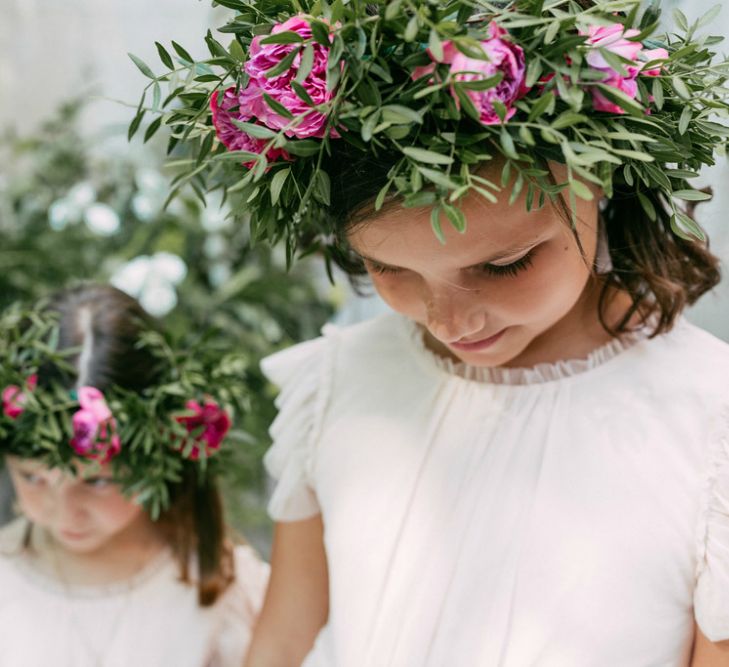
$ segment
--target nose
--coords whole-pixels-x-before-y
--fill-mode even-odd
[[[54,492],[49,499],[52,506],[47,509],[53,515],[54,523],[57,527],[66,528],[72,528],[80,526],[85,516],[85,511],[83,503],[79,493],[79,482],[72,477],[66,476],[58,480],[54,488]]]
[[[425,299],[426,309],[426,324],[431,334],[443,343],[450,343],[465,339],[484,331],[486,320],[486,308],[483,295],[479,289],[474,289],[448,284],[428,285]]]

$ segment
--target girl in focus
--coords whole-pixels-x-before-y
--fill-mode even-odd
[[[201,147],[190,168],[192,178],[208,165],[218,183],[222,153],[255,233],[309,251],[322,248],[352,276],[366,274],[393,312],[356,326],[325,329],[324,336],[269,357],[262,368],[281,391],[267,467],[278,481],[269,509],[276,522],[271,581],[246,664],[255,667],[715,667],[729,661],[729,520],[729,346],[684,320],[683,311],[718,283],[719,267],[699,227],[679,202],[706,199],[688,181],[726,145],[727,129],[711,120],[715,112],[727,116],[726,63],[712,64],[713,37],[697,37],[717,11],[692,24],[678,12],[679,31],[658,41],[649,38],[658,23],[654,3],[509,1],[251,2],[225,28],[237,37],[225,90],[216,82],[191,83],[177,99],[196,120],[187,125]],[[209,94],[218,147],[209,159],[199,138],[200,101]],[[181,122],[175,106],[168,123]]]
[[[12,324],[4,328],[3,357],[5,377],[20,368],[51,335],[62,357],[46,358],[24,382],[4,386],[0,449],[15,488],[20,517],[0,531],[0,665],[79,667],[174,666],[240,666],[250,638],[250,629],[259,610],[269,571],[249,546],[234,545],[226,535],[221,501],[215,479],[199,463],[222,446],[231,421],[227,413],[208,396],[202,406],[193,400],[175,416],[178,430],[163,450],[156,441],[145,452],[126,441],[128,412],[138,401],[120,407],[105,400],[108,395],[142,397],[161,382],[159,359],[140,343],[143,331],[153,324],[135,300],[112,287],[86,286],[60,293],[32,322],[24,339],[12,334]],[[69,421],[70,437],[51,438],[42,425],[48,412],[69,414],[59,403],[75,401]],[[155,521],[141,503],[156,492],[159,473],[165,473],[166,508]],[[31,406],[41,404],[48,410],[33,422]],[[166,433],[161,423],[153,432]]]

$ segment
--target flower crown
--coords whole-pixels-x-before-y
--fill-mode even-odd
[[[336,0],[215,0],[237,14],[220,32],[234,36],[227,48],[208,33],[205,39],[212,57],[198,63],[174,40],[175,59],[162,44],[156,43],[160,58],[169,71],[157,77],[136,55],[131,58],[150,80],[129,129],[131,138],[149,110],[157,116],[145,133],[146,140],[164,123],[172,129],[169,149],[186,144],[192,156],[173,161],[179,169],[174,191],[189,183],[199,192],[220,187],[239,198],[250,219],[254,236],[275,241],[286,237],[291,256],[300,239],[330,237],[331,176],[324,160],[339,141],[364,154],[396,156],[374,204],[378,210],[389,197],[400,196],[405,207],[432,206],[432,226],[441,239],[443,216],[460,231],[467,224],[458,202],[471,190],[494,203],[495,193],[511,183],[511,203],[525,190],[528,211],[564,190],[570,199],[594,197],[586,183],[598,184],[609,197],[617,184],[634,192],[651,221],[658,217],[647,190],[658,190],[677,234],[701,237],[701,231],[675,200],[694,201],[710,197],[687,183],[703,165],[713,164],[715,151],[724,151],[729,129],[711,118],[727,118],[729,60],[714,64],[714,47],[722,37],[696,35],[718,15],[718,6],[691,25],[678,9],[673,13],[680,32],[652,40],[660,16],[656,4],[630,0],[563,1],[407,0],[352,1]],[[474,167],[500,153],[504,162],[501,183],[491,182]],[[544,164],[549,158],[566,164],[567,180],[554,184]],[[162,100],[161,84],[169,84],[170,94]],[[150,90],[152,107],[144,106]]]
[[[249,362],[244,356],[218,351],[207,334],[185,350],[156,331],[141,332],[138,344],[160,361],[156,384],[136,392],[113,386],[103,392],[93,386],[81,386],[71,391],[55,378],[62,374],[73,376],[76,372],[67,359],[79,353],[79,349],[59,349],[57,315],[40,305],[28,310],[17,303],[0,315],[0,384],[2,404],[0,415],[0,454],[12,454],[26,458],[37,458],[50,467],[62,467],[74,473],[74,460],[110,464],[116,481],[155,517],[170,504],[170,485],[181,481],[184,466],[196,466],[203,475],[214,475],[226,467],[232,441],[250,441],[250,434],[231,430],[233,415],[239,418],[249,411],[252,399],[242,380]]]

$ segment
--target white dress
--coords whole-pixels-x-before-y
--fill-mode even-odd
[[[587,359],[540,365],[529,369],[478,369],[438,357],[424,346],[421,328],[398,315],[390,314],[346,328],[326,327],[323,336],[264,359],[263,370],[281,389],[266,465],[278,482],[268,509],[278,522],[323,515],[330,584],[330,617],[303,664],[310,667],[685,667],[689,661],[695,616],[704,633],[713,640],[729,639],[729,346],[682,319],[672,332],[651,339],[640,333],[597,349]]]
[[[98,587],[91,586],[67,588],[35,569],[21,548],[23,532],[20,520],[0,530],[0,666],[8,667],[241,667],[250,639],[252,626],[262,603],[268,576],[268,568],[248,546],[235,547],[236,580],[211,608],[198,607],[196,588],[179,581],[179,567],[168,549],[149,564],[132,580],[110,586]]]

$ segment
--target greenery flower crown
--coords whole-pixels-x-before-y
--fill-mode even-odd
[[[77,348],[58,349],[58,316],[40,304],[29,310],[16,303],[0,315],[0,387],[2,403],[0,414],[0,453],[35,459],[50,467],[60,467],[76,474],[75,462],[110,463],[114,480],[155,518],[170,504],[170,486],[181,481],[185,466],[197,466],[201,478],[224,470],[236,444],[250,443],[252,437],[241,429],[230,429],[234,420],[240,422],[256,400],[244,379],[251,361],[242,354],[219,351],[210,333],[196,338],[188,347],[156,331],[142,331],[138,344],[159,361],[155,384],[139,392],[113,386],[103,391],[86,385],[71,391],[62,379],[78,375],[68,358],[80,354]]]
[[[249,215],[254,238],[287,239],[290,259],[303,239],[331,239],[331,177],[325,159],[336,142],[345,142],[367,154],[396,155],[386,181],[374,203],[378,210],[389,197],[399,196],[406,207],[432,206],[432,227],[442,239],[442,215],[461,231],[467,223],[458,203],[469,190],[495,202],[495,193],[511,183],[511,204],[524,191],[528,211],[565,190],[574,208],[575,198],[592,199],[587,183],[599,185],[609,198],[616,184],[634,191],[650,220],[658,215],[645,190],[658,190],[677,234],[703,237],[700,229],[675,201],[709,198],[688,183],[703,165],[713,164],[715,151],[724,151],[729,129],[711,118],[727,116],[729,60],[713,63],[718,36],[696,36],[719,13],[719,5],[691,25],[678,9],[673,13],[680,31],[653,41],[660,13],[654,1],[642,13],[640,0],[516,0],[505,2],[466,0],[216,0],[237,13],[219,32],[234,36],[226,47],[208,33],[205,39],[212,58],[197,63],[182,46],[173,41],[174,56],[157,42],[160,59],[170,71],[158,76],[136,56],[130,57],[150,80],[128,132],[131,138],[148,112],[157,115],[144,135],[147,140],[163,123],[171,128],[170,151],[180,144],[188,146],[191,157],[172,162],[179,170],[172,194],[189,182],[202,197],[206,190],[221,188],[237,197]],[[498,154],[505,160],[500,184],[485,178],[475,167]],[[567,181],[554,184],[544,164],[548,158],[566,164]],[[163,99],[161,83],[171,88]]]

